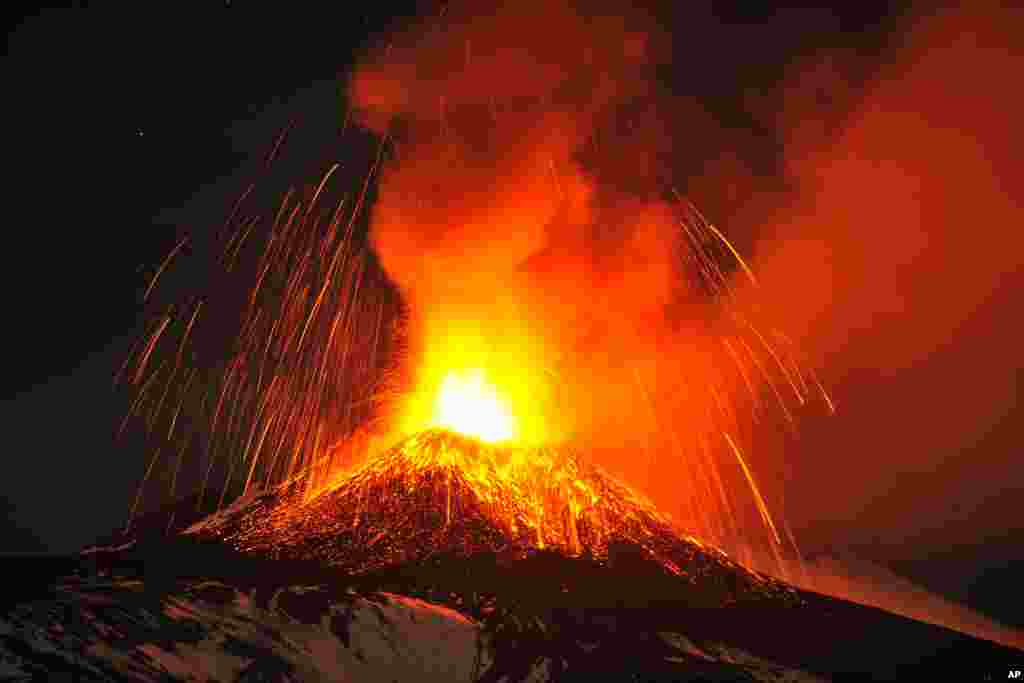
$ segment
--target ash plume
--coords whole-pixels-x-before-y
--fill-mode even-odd
[[[661,311],[680,283],[672,251],[653,247],[673,243],[676,228],[671,210],[658,198],[655,183],[642,188],[644,195],[630,196],[596,179],[594,165],[582,157],[602,153],[593,149],[600,121],[627,98],[655,99],[650,69],[659,58],[659,37],[637,17],[581,17],[566,3],[522,3],[483,13],[469,3],[455,3],[434,28],[418,26],[399,36],[357,68],[350,87],[353,101],[365,124],[395,139],[395,160],[383,170],[379,199],[373,211],[373,244],[388,273],[402,288],[421,324],[429,325],[436,306],[452,307],[455,320],[485,312],[502,316],[489,330],[497,337],[505,324],[529,319],[554,356],[577,345],[602,346],[587,337],[610,339],[603,326],[636,331],[642,325],[663,322]]]

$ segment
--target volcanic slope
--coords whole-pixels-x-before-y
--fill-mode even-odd
[[[458,680],[500,683],[516,681],[851,680],[919,680],[933,672],[940,681],[968,667],[966,681],[1019,662],[1019,652],[958,633],[794,588],[748,570],[679,531],[641,497],[571,452],[502,449],[440,431],[418,434],[351,471],[313,497],[296,484],[267,492],[253,489],[226,508],[181,530],[200,510],[194,499],[132,528],[71,558],[8,562],[10,575],[35,576],[34,591],[22,579],[0,609],[0,678],[54,680],[56,675],[92,680]]]
[[[695,597],[714,595],[715,605],[753,597],[792,597],[796,594],[781,582],[743,567],[718,550],[682,533],[647,500],[568,449],[503,449],[446,431],[432,430],[412,436],[355,469],[320,494],[305,501],[300,493],[279,491],[253,497],[247,505],[209,517],[184,532],[200,540],[220,540],[242,552],[268,559],[311,561],[355,575],[439,557],[470,557],[482,554],[512,561],[543,551],[590,560],[599,565],[621,564],[628,555],[654,561],[673,582],[693,585]]]

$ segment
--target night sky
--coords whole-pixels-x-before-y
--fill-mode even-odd
[[[284,124],[298,117],[293,183],[308,183],[326,154],[315,142],[340,125],[340,79],[365,46],[416,9],[415,3],[339,3],[331,15],[316,16],[281,5],[264,14],[235,2],[198,11],[90,7],[32,12],[11,18],[4,66],[6,174],[3,287],[7,369],[2,395],[5,458],[0,480],[0,552],[69,552],[123,523],[146,462],[139,435],[130,432],[117,444],[112,438],[128,405],[111,387],[114,374],[141,328],[140,298],[152,270],[173,246],[183,225],[196,232],[216,228]],[[1020,277],[1012,277],[963,322],[956,342],[936,349],[929,362],[895,370],[849,361],[824,376],[842,409],[837,417],[807,416],[785,462],[787,506],[806,548],[849,549],[1012,624],[1024,625],[1024,605],[1012,579],[1024,569],[1024,480],[1018,467],[1024,415],[1016,400],[1021,376]],[[763,118],[749,112],[751,90],[770,108],[781,96],[788,66],[811,54],[842,48],[864,78],[879,67],[877,54],[916,20],[894,14],[882,3],[861,3],[858,10],[806,12],[745,3],[743,11],[721,2],[693,25],[672,33],[693,44],[733,46],[677,78],[734,132],[748,165],[772,177],[781,144]],[[924,435],[936,419],[919,396],[941,392],[972,405],[990,400],[998,405],[970,425],[971,432],[947,448],[923,438],[927,454],[913,455],[915,439],[888,436],[901,424]],[[972,391],[973,363],[998,357],[999,396],[957,394],[958,383]],[[716,153],[696,146],[683,168],[695,175]],[[709,210],[727,227],[730,210],[712,191]],[[908,419],[895,423],[885,402],[899,402]],[[1005,190],[1021,198],[1018,180]]]

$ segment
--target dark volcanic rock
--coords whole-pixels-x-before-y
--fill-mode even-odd
[[[595,561],[542,552],[510,560],[486,553],[470,557],[446,555],[353,577],[321,566],[255,558],[185,537],[157,546],[143,544],[88,554],[88,562],[69,572],[69,560],[53,566],[48,590],[9,604],[0,620],[0,680],[153,681],[316,681],[320,680],[519,681],[917,680],[928,673],[969,674],[967,681],[1021,659],[1021,653],[887,613],[804,592],[799,603],[769,598],[714,607],[694,605],[686,590],[650,581],[659,565],[636,554],[629,574]],[[21,568],[8,566],[9,577]]]

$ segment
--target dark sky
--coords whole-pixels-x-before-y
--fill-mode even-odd
[[[338,79],[366,43],[416,6],[384,3],[337,3],[331,16],[316,16],[275,4],[273,12],[260,13],[236,2],[199,10],[104,7],[46,10],[11,19],[4,65],[6,138],[5,321],[8,370],[0,397],[7,444],[0,490],[0,551],[70,551],[123,521],[146,462],[138,438],[115,444],[111,438],[127,405],[111,390],[111,378],[138,332],[144,277],[173,245],[182,224],[196,231],[219,225],[232,199],[289,117],[300,115],[308,132],[295,143],[316,162],[316,137],[338,123]],[[896,383],[878,368],[853,365],[832,376],[834,390],[851,416],[830,420],[809,419],[788,470],[809,545],[846,547],[901,568],[946,593],[1020,623],[1020,604],[1002,598],[1011,573],[1024,567],[1021,478],[1015,475],[1024,418],[1015,402],[1020,362],[1006,361],[1012,399],[956,455],[940,462],[893,456],[894,466],[873,472],[849,451],[826,455],[841,436],[872,428],[870,407],[875,392],[922,386],[947,387],[941,377],[965,375],[972,354],[1011,354],[1020,332],[1002,325],[1014,297],[1006,295],[975,314],[992,320],[977,329],[996,330],[1001,342],[948,352],[926,368],[907,370]],[[794,11],[759,3],[716,4],[697,30],[683,32],[689,42],[731,46],[687,78],[687,86],[745,139],[758,141],[749,161],[771,167],[775,142],[739,105],[753,88],[773,101],[787,65],[817,50],[854,47],[864,52],[865,71],[877,66],[869,57],[898,36],[904,23],[882,3],[860,3],[857,10]],[[877,482],[851,504],[837,503],[833,494],[837,471]],[[927,415],[909,420],[914,429],[928,429]]]
[[[319,17],[212,6],[203,11],[126,10],[121,3],[41,10],[9,18],[8,47],[4,63],[9,207],[6,251],[13,256],[4,271],[9,369],[3,387],[4,423],[13,440],[11,461],[0,496],[5,500],[3,550],[70,550],[124,519],[143,466],[138,440],[113,444],[113,435],[127,406],[111,389],[112,377],[138,335],[142,321],[141,295],[153,270],[175,243],[181,228],[200,233],[215,228],[277,134],[299,107],[324,121],[337,107],[337,76],[354,57],[356,46],[388,26],[392,17],[370,17],[362,10]]]

